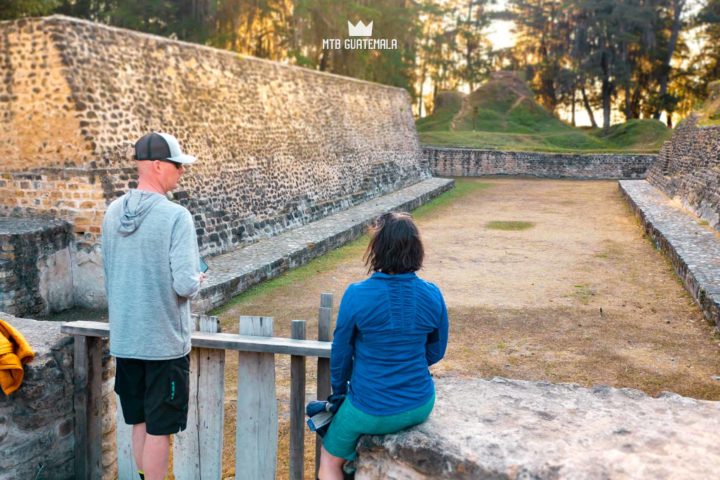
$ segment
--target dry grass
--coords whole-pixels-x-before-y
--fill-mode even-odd
[[[434,208],[424,208],[416,218],[425,241],[427,258],[421,276],[440,285],[449,308],[451,332],[447,356],[433,370],[434,376],[497,377],[637,388],[655,396],[665,390],[700,399],[720,400],[720,382],[712,378],[720,373],[720,341],[679,282],[669,262],[645,239],[633,215],[620,196],[615,182],[592,182],[506,179],[462,180],[451,201],[440,200]],[[237,298],[232,304],[220,311],[224,331],[236,331],[239,315],[275,316],[275,336],[289,336],[291,319],[308,319],[308,337],[315,338],[320,292],[333,292],[336,306],[347,284],[366,278],[361,259],[366,240],[362,240]],[[287,478],[289,375],[289,358],[277,355],[277,383],[281,424],[277,478]],[[225,474],[234,474],[234,427],[236,354],[227,357],[226,438],[224,456]],[[534,225],[530,230],[495,230],[484,228],[500,211],[505,218],[522,218]],[[308,434],[306,448],[306,478],[313,478],[314,441]],[[314,361],[308,361],[308,399],[314,397]]]

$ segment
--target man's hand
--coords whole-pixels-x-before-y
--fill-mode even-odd
[[[202,273],[200,273],[199,276],[199,281],[201,285],[207,278],[206,274]]]

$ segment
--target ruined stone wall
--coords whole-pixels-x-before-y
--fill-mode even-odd
[[[35,315],[64,310],[74,305],[74,293],[71,254],[72,231],[70,225],[63,221],[53,220],[12,218],[0,217],[0,310],[13,314]]]
[[[648,181],[665,192],[668,196],[678,198],[684,205],[706,221],[716,229],[720,231],[720,126],[698,127],[699,116],[692,115],[676,128],[670,140],[666,142],[662,148],[657,163],[648,171]]]
[[[102,220],[106,206],[106,195],[98,181],[97,174],[84,169],[72,168],[58,170],[38,167],[31,172],[20,172],[0,173],[0,214],[12,214],[16,216],[37,216],[63,219],[72,223],[75,241],[81,249],[89,249],[99,242]],[[129,172],[123,175],[126,181],[132,176]],[[0,169],[4,163],[0,158]]]
[[[0,23],[0,61],[5,72],[0,89],[0,172],[2,176],[0,214],[15,209],[27,215],[45,211],[74,222],[76,231],[91,244],[96,243],[104,205],[134,185],[131,144],[141,135],[152,130],[174,133],[186,150],[199,158],[173,196],[193,212],[203,253],[217,253],[309,221],[427,177],[416,134],[408,94],[404,90],[243,56],[232,53],[59,16]],[[38,181],[29,183],[22,175],[42,167]]]
[[[2,450],[0,457],[0,480],[36,479],[69,480],[75,478],[74,457],[74,421],[75,415],[73,401],[73,338],[60,332],[60,323],[16,318],[0,311],[0,318],[9,323],[23,335],[35,352],[35,359],[25,366],[25,376],[20,389],[7,396],[0,390],[0,443]],[[114,364],[106,349],[103,359],[103,434],[102,447],[103,480],[117,478],[117,458],[115,434],[115,423]]]
[[[434,175],[441,176],[458,176],[513,175],[552,178],[605,179],[622,179],[645,178],[646,171],[656,158],[655,154],[586,154],[522,152],[460,148],[428,147],[422,149]]]

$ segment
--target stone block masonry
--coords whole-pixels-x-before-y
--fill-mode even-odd
[[[699,117],[692,115],[676,128],[671,139],[664,144],[657,161],[648,172],[648,181],[671,198],[677,198],[686,207],[705,220],[716,230],[720,230],[720,126],[711,126],[703,127],[697,125]]]
[[[425,157],[434,175],[452,177],[502,175],[527,176],[550,178],[600,179],[636,179],[645,178],[647,170],[656,158],[654,154],[587,154],[522,152],[425,146],[423,150]]]
[[[0,311],[0,318],[9,323],[22,334],[32,347],[36,355],[33,361],[25,366],[25,377],[20,389],[8,396],[0,391],[0,480],[39,479],[70,480],[75,478],[74,461],[74,436],[75,414],[73,402],[73,338],[60,333],[60,323],[16,318]],[[103,433],[102,450],[103,480],[110,480],[117,477],[117,457],[115,437],[115,423],[114,364],[106,348],[103,360]]]
[[[136,184],[131,144],[143,134],[153,130],[176,134],[185,150],[200,159],[185,175],[173,198],[193,213],[202,254],[209,255],[227,252],[431,177],[416,135],[409,94],[405,90],[239,55],[233,53],[60,16],[0,22],[0,191],[0,215],[48,215],[72,223],[80,257],[75,267],[79,305],[98,306],[103,284],[98,270],[100,225],[107,204]]]
[[[671,261],[672,265],[688,291],[701,308],[705,316],[720,332],[720,239],[715,231],[708,225],[704,225],[696,218],[673,202],[666,194],[646,181],[620,181],[619,188],[642,223],[645,231],[655,244]]]

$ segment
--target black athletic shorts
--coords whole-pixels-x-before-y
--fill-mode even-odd
[[[185,430],[187,422],[189,394],[189,355],[175,359],[154,361],[122,358],[116,358],[116,374],[114,391],[119,395],[125,422],[131,425],[146,423],[146,432],[152,435],[169,435]]]

